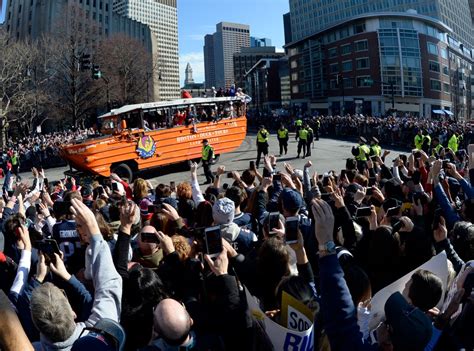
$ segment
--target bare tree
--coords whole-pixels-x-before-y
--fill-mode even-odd
[[[15,116],[18,112],[23,110],[30,104],[28,87],[32,78],[27,73],[27,69],[33,59],[31,49],[27,43],[10,41],[8,35],[2,30],[0,30],[0,129],[0,146],[4,148],[6,144],[8,127],[11,121],[15,120]]]
[[[108,82],[109,88],[110,99],[116,102],[120,105],[124,105],[146,101],[147,97],[150,93],[152,85],[152,56],[141,43],[137,40],[118,34],[100,42],[93,62],[99,64],[102,72]]]

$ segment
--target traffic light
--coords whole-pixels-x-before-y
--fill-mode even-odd
[[[88,54],[82,54],[80,58],[80,71],[86,71],[91,69],[91,56]]]
[[[102,73],[101,73],[99,65],[93,65],[92,70],[92,78],[95,80],[97,80],[101,78],[102,77]]]

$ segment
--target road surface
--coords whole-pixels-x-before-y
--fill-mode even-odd
[[[334,170],[338,171],[345,168],[345,162],[348,157],[352,157],[351,148],[354,144],[349,142],[323,138],[315,142],[312,151],[312,156],[305,159],[297,159],[297,142],[295,141],[294,134],[290,134],[290,139],[288,147],[288,154],[278,158],[280,162],[290,162],[296,169],[302,169],[309,158],[313,163],[313,171],[315,170],[320,174],[330,170]],[[248,135],[239,149],[233,152],[222,155],[218,163],[211,168],[215,171],[220,164],[226,166],[226,172],[235,171],[243,171],[249,167],[249,162],[256,159],[257,152],[256,149],[256,135]],[[150,180],[154,186],[160,183],[168,184],[171,181],[178,183],[189,179],[189,172],[186,164],[175,165],[143,172],[140,176]],[[58,180],[64,177],[64,171],[69,170],[68,166],[46,170],[46,174],[49,180]],[[270,154],[278,155],[279,151],[278,143],[276,135],[271,135],[269,142],[270,145],[269,150]],[[390,149],[391,153],[388,157],[389,162],[401,153]],[[201,166],[198,170],[199,180],[202,184],[205,180]],[[22,178],[32,180],[31,173],[21,173]],[[278,168],[283,170],[282,163]]]

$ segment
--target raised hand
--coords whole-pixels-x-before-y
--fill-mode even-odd
[[[53,273],[68,282],[71,278],[71,276],[67,270],[64,264],[62,254],[61,256],[56,253],[54,253],[56,260],[55,258],[55,263],[51,262],[50,264],[50,268]]]
[[[75,218],[76,224],[81,228],[83,232],[86,236],[85,241],[90,242],[91,235],[101,235],[101,233],[96,220],[94,214],[85,204],[80,201],[76,199],[72,199],[71,201],[72,207],[71,205],[70,209]]]
[[[331,208],[329,204],[322,200],[316,199],[312,201],[312,211],[314,216],[315,222],[315,233],[318,243],[321,245],[333,240],[334,216]]]
[[[177,221],[180,217],[178,213],[174,207],[166,203],[163,203],[162,206],[162,212],[169,220],[173,221]]]
[[[126,234],[130,235],[131,228],[134,222],[137,209],[137,208],[136,204],[130,201],[125,204],[125,205],[120,207],[120,215],[121,229],[124,234]]]
[[[215,260],[212,260],[210,256],[206,254],[204,257],[210,268],[213,273],[217,276],[219,276],[227,274],[229,261],[228,262],[227,252],[225,248],[223,248],[223,250]]]
[[[164,255],[168,255],[171,253],[175,252],[175,248],[172,240],[171,237],[170,237],[162,232],[161,233],[160,231],[156,233],[157,236],[160,241],[160,245],[163,251]]]
[[[440,242],[448,238],[447,237],[448,232],[446,226],[445,219],[442,217],[440,217],[438,228],[435,228],[433,232],[433,236],[436,242]]]

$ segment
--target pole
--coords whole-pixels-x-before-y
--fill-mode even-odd
[[[149,102],[149,78],[150,74],[148,71],[146,74],[146,80],[147,92],[146,90],[147,98],[147,102]]]
[[[391,88],[391,92],[392,106],[392,112],[395,108],[394,95],[394,84],[392,81],[390,84]]]
[[[342,93],[342,107],[341,111],[342,116],[344,116],[345,110],[345,93],[344,82],[344,78],[342,74],[341,77]]]

